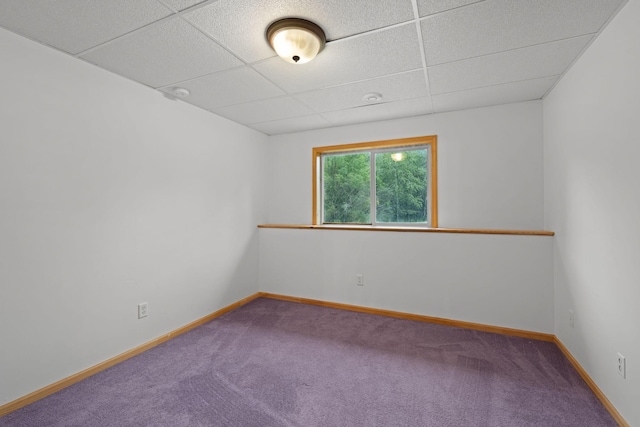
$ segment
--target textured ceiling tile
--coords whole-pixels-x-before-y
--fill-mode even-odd
[[[271,57],[275,54],[266,41],[265,33],[268,25],[279,19],[289,17],[297,17],[310,20],[321,26],[325,32],[328,40],[333,40],[414,19],[411,0],[327,0],[323,1],[311,0],[260,0],[219,0],[209,5],[185,14],[185,18],[202,28],[248,63]]]
[[[72,53],[99,66],[169,93],[172,86],[184,86],[193,93],[185,101],[270,133],[289,132],[333,123],[338,125],[459,109],[541,98],[589,40],[626,0],[206,0],[0,0],[0,25],[38,41]],[[329,41],[325,50],[311,63],[293,66],[276,57],[265,40],[265,28],[274,20],[292,15],[314,20],[326,30]],[[382,92],[384,102],[363,106],[362,96],[367,92]],[[430,81],[425,83],[422,55],[426,56]],[[414,19],[414,5],[421,16],[418,31]],[[248,67],[240,58],[255,62]],[[182,9],[179,17],[170,14]],[[432,98],[425,92],[428,83]],[[419,51],[421,40],[426,51]]]
[[[428,65],[434,65],[552,41],[597,32],[610,16],[618,7],[622,0],[534,0],[524,1],[502,0],[488,0],[425,18],[421,23],[424,46]]]
[[[171,15],[170,10],[154,0],[108,0],[1,0],[0,5],[0,25],[15,32],[70,53],[75,54],[83,51],[162,18]]]
[[[129,0],[47,0],[1,0],[0,5],[0,25],[8,29],[43,43],[74,54],[81,52],[155,21],[170,15],[171,11],[154,0],[140,0],[133,2]]]
[[[322,116],[334,125],[344,125],[391,119],[428,114],[432,112],[431,105],[428,98],[417,98],[395,102],[378,104],[338,111],[323,113]]]
[[[180,11],[181,11],[197,4],[201,3],[206,0],[159,0],[175,10]]]
[[[241,65],[243,63],[181,19],[175,18],[146,28],[82,55],[83,59],[127,77],[153,87],[160,87]]]
[[[529,100],[540,99],[549,89],[560,76],[552,76],[543,78],[495,86],[481,88],[432,96],[434,112],[438,113],[443,112],[494,105],[505,104]]]
[[[479,2],[485,0],[417,0],[418,9],[420,18],[422,17],[437,13],[456,8]]]
[[[384,103],[419,97],[423,97],[428,95],[423,69],[410,72],[383,77],[355,83],[328,88],[293,96],[318,112],[325,112],[356,107],[370,104],[363,99],[364,95],[374,92],[382,94]]]
[[[285,93],[271,82],[249,67],[245,66],[224,71],[176,84],[175,86],[188,89],[191,93],[184,101],[208,110],[256,100],[284,95]],[[160,89],[170,95],[175,85]]]
[[[435,66],[428,69],[431,94],[438,94],[500,84],[558,75],[562,74],[572,62],[586,46],[593,36],[582,36],[576,38],[529,47]]]
[[[416,28],[414,24],[409,24],[382,31],[331,43],[312,61],[305,64],[290,64],[277,57],[262,62],[255,65],[256,70],[290,93],[302,92],[386,75],[421,68],[422,64]]]
[[[243,124],[252,124],[313,114],[313,111],[296,100],[290,97],[282,97],[280,98],[273,98],[215,109],[213,112],[217,114]]]
[[[333,125],[319,115],[311,115],[285,119],[253,124],[249,126],[254,129],[269,135],[282,134],[330,127]]]

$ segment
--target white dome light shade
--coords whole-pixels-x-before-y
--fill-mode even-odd
[[[310,61],[323,49],[326,41],[325,35],[322,29],[312,22],[306,20],[294,18],[287,18],[275,22],[268,27],[267,32],[267,38],[269,43],[279,56],[289,63],[302,64]]]

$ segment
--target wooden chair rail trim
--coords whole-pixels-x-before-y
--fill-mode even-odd
[[[281,224],[260,224],[257,228],[290,229],[339,230],[362,231],[389,232],[437,233],[477,234],[508,235],[548,236],[555,236],[554,231],[540,230],[524,230],[490,229],[449,228],[400,227],[393,227],[358,225],[331,225]]]

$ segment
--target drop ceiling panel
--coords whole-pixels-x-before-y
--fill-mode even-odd
[[[256,70],[290,93],[302,92],[386,75],[421,68],[422,64],[418,39],[415,24],[409,24],[348,39],[330,44],[312,61],[305,64],[290,64],[277,57],[259,63],[254,66]]]
[[[428,95],[424,72],[422,69],[405,73],[387,76],[370,80],[328,88],[293,96],[319,113],[356,107],[370,104],[363,99],[365,94],[376,92],[382,94],[384,103],[419,97],[423,97]]]
[[[314,114],[313,111],[298,101],[290,97],[283,97],[279,98],[273,98],[220,108],[214,110],[215,113],[243,124],[252,124],[282,119]]]
[[[211,40],[181,19],[175,18],[148,27],[82,55],[83,59],[127,77],[153,87],[160,87],[241,65],[240,61]]]
[[[436,66],[428,69],[429,81],[432,95],[532,79],[562,74],[576,56],[586,47],[592,36],[582,36],[576,38],[493,54]]]
[[[417,0],[417,4],[420,18],[422,17],[449,10],[475,3],[485,0]]]
[[[316,0],[299,0],[295,1],[285,0],[219,0],[211,4],[184,15],[184,17],[204,30],[244,60],[250,63],[274,56],[274,52],[267,43],[265,36],[266,29],[273,21],[287,17],[297,17],[310,20],[321,26],[325,32],[328,40],[334,40],[399,23],[413,19],[412,0],[326,0],[320,2]]]
[[[319,115],[311,115],[285,119],[253,124],[249,126],[254,129],[269,135],[278,134],[289,133],[322,128],[330,127],[333,125]]]
[[[435,113],[450,111],[516,102],[539,99],[547,92],[557,79],[557,75],[543,78],[487,87],[432,96],[433,107]]]
[[[108,0],[1,0],[0,5],[0,25],[15,32],[72,54],[76,54],[138,28],[170,15],[172,11],[155,0]]]
[[[177,86],[189,89],[191,93],[184,101],[271,134],[336,125],[364,122],[541,98],[577,58],[627,0],[187,0],[0,0],[0,26],[61,50],[130,79],[168,93]],[[291,16],[306,18],[321,25],[329,38],[325,49],[311,63],[294,65],[277,58],[265,39],[266,27],[275,20]],[[382,103],[366,104],[363,95],[373,92],[383,93]]]
[[[177,86],[188,89],[192,94],[183,100],[207,110],[212,110],[220,107],[244,103],[257,100],[285,95],[282,90],[248,66],[227,70],[177,84]],[[171,94],[174,85],[160,89],[165,92]]]
[[[421,25],[427,65],[434,65],[488,54],[597,32],[618,7],[622,0],[536,0],[524,1],[502,0],[487,0],[471,5],[428,17],[421,21]]]
[[[345,125],[398,118],[429,114],[432,112],[430,100],[426,98],[417,98],[395,102],[386,103],[371,105],[344,110],[323,113],[322,116],[334,125]]]

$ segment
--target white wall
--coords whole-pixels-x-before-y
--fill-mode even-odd
[[[312,147],[428,135],[438,135],[438,154],[439,226],[451,228],[543,229],[543,168],[542,137],[542,101],[529,102],[358,125],[333,128],[271,137],[269,143],[269,151],[271,170],[269,208],[269,223],[309,224],[311,220],[311,163]]]
[[[1,30],[0,105],[0,405],[210,313],[259,289],[279,293],[544,332],[556,332],[630,423],[640,425],[638,363],[640,354],[639,313],[640,194],[636,187],[640,179],[637,113],[640,109],[640,61],[638,54],[640,0],[632,0],[545,100],[271,137],[263,135],[180,102],[172,102],[149,89]],[[552,229],[557,237],[503,236],[255,229],[257,223],[309,223],[311,216],[311,147],[433,134],[439,137],[439,218],[441,227]],[[619,351],[627,357],[627,380],[615,374],[615,354]],[[149,301],[150,317],[137,320],[136,304]],[[567,328],[567,309],[576,310],[576,328]],[[365,274],[365,287],[353,284],[357,273]],[[268,192],[268,212],[261,209]]]
[[[556,333],[631,425],[640,425],[640,268],[640,145],[638,141],[640,133],[640,34],[640,0],[631,0],[614,19],[544,101],[545,207],[545,226],[555,231],[555,291]],[[617,373],[617,351],[627,357],[627,380],[622,379]],[[575,328],[569,329],[567,315],[569,309],[575,310]]]
[[[257,224],[265,220],[261,206],[264,192],[263,168],[267,137],[179,101],[170,101],[157,92],[0,29],[0,87],[0,352],[0,404],[6,403],[181,326],[258,291]],[[149,302],[149,318],[137,320],[137,303]]]
[[[260,287],[262,291],[294,296],[426,315],[553,334],[553,286],[552,237],[538,236],[482,235],[439,233],[415,233],[288,229],[265,229],[260,229]],[[356,274],[364,274],[364,287],[356,286]]]
[[[548,237],[302,230],[260,229],[260,287],[262,291],[454,319],[549,333],[553,330],[552,238]],[[311,223],[311,147],[436,134],[438,138],[439,226],[444,227],[509,229],[543,229],[542,102],[536,101],[515,104],[269,137],[270,174],[269,223]],[[365,274],[366,285],[361,288],[355,286],[355,274]]]

